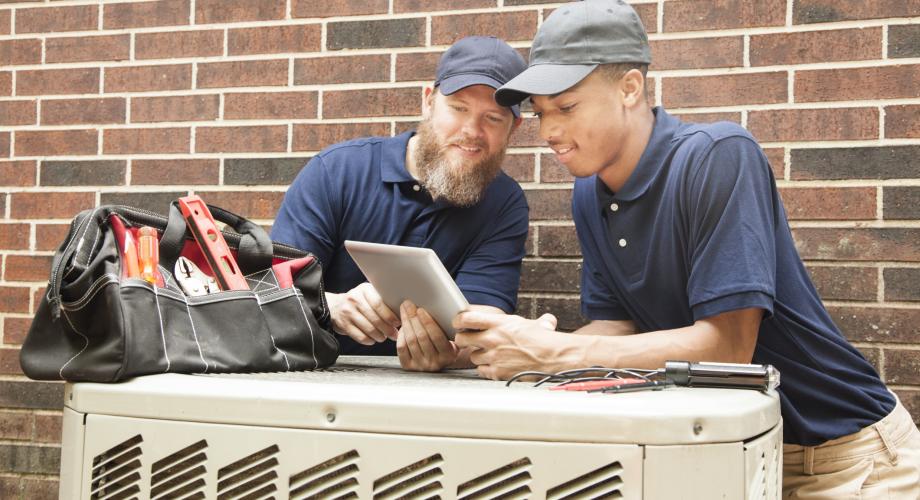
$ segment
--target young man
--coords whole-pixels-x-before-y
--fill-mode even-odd
[[[542,24],[534,40],[528,69],[497,92],[496,101],[507,106],[530,97],[540,122],[540,134],[576,179],[573,197],[573,215],[584,259],[582,279],[582,314],[592,321],[573,335],[560,335],[545,326],[555,320],[548,316],[537,321],[472,312],[459,314],[454,326],[484,331],[457,335],[458,345],[478,348],[470,357],[484,377],[502,379],[524,370],[554,371],[599,365],[615,367],[660,368],[667,359],[772,364],[783,374],[779,393],[784,424],[784,498],[851,498],[886,492],[901,499],[920,497],[920,436],[908,413],[861,354],[844,339],[822,304],[795,249],[772,172],[760,147],[745,129],[731,123],[700,125],[684,123],[647,103],[645,71],[651,60],[647,37],[636,12],[622,1],[591,0],[560,7]]]
[[[526,68],[524,58],[504,42],[493,37],[468,37],[457,42],[445,52],[439,63],[433,88],[424,88],[423,119],[416,132],[409,132],[390,138],[364,138],[333,145],[315,156],[296,178],[285,197],[272,229],[272,239],[313,252],[321,261],[334,330],[341,334],[342,354],[397,354],[404,369],[434,371],[451,366],[469,366],[468,357],[452,343],[427,313],[408,302],[398,311],[390,311],[343,248],[344,240],[353,240],[433,248],[474,308],[496,312],[514,311],[528,225],[528,208],[522,189],[500,169],[510,136],[521,122],[518,105],[500,106],[493,100],[494,91]]]

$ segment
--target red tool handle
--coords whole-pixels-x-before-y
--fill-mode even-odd
[[[248,290],[249,287],[214,220],[204,201],[198,195],[179,198],[179,207],[192,233],[212,271],[214,277],[220,286],[221,290]]]

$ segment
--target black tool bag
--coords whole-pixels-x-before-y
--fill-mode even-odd
[[[32,379],[113,382],[136,376],[161,373],[199,373],[301,371],[329,366],[336,361],[339,345],[331,331],[329,311],[325,301],[320,262],[303,250],[272,242],[261,226],[217,207],[208,206],[215,219],[228,225],[222,233],[251,290],[228,290],[200,296],[186,296],[174,276],[174,265],[180,255],[200,264],[202,271],[210,271],[176,204],[171,205],[169,217],[143,210],[122,206],[103,206],[82,212],[73,220],[68,236],[53,258],[50,280],[21,351],[20,361],[24,372]],[[158,287],[139,278],[128,278],[123,263],[125,233],[131,231],[135,238],[141,226],[151,226],[160,233],[159,266],[162,282]]]

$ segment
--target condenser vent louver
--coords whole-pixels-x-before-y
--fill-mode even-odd
[[[138,484],[140,480],[141,457],[142,453],[140,445],[143,441],[142,435],[136,435],[131,438],[109,449],[93,458],[91,493],[91,499],[117,500],[128,498],[140,492]]]
[[[775,445],[761,452],[758,457],[758,463],[756,469],[755,475],[750,481],[750,492],[748,496],[748,500],[758,500],[765,499],[770,497],[769,478],[773,478],[777,472],[776,462],[778,450]]]
[[[359,455],[355,449],[332,458],[315,466],[291,476],[289,483],[289,496],[292,500],[323,499],[352,499],[357,498],[358,477],[359,469],[357,463]]]
[[[277,470],[279,462],[276,456],[279,451],[278,445],[273,445],[226,466],[218,470],[218,500],[249,500],[259,498],[278,490],[275,483],[278,476]]]
[[[532,464],[530,459],[526,457],[477,477],[458,486],[457,497],[461,500],[521,499],[530,497],[531,489],[529,485],[533,480],[529,470]]]
[[[436,454],[397,470],[374,481],[373,488],[375,500],[388,500],[408,498],[436,498],[443,490],[443,486],[439,480],[444,475],[439,465],[444,462],[441,454]]]
[[[206,440],[201,440],[153,463],[151,471],[151,487],[150,496],[155,500],[162,500],[178,498],[185,500],[194,500],[206,498],[204,493],[207,456],[204,450],[208,447]]]
[[[623,470],[619,461],[608,465],[585,474],[567,482],[552,488],[547,493],[547,500],[561,500],[589,498],[594,499],[615,499],[623,497],[621,490],[624,483],[620,475]]]

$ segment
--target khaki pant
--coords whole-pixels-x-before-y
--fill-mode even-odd
[[[805,447],[797,445],[784,445],[783,468],[783,498],[808,499],[896,499],[915,500],[920,499],[920,432],[908,412],[898,400],[895,409],[880,421],[855,433],[812,447]]]

